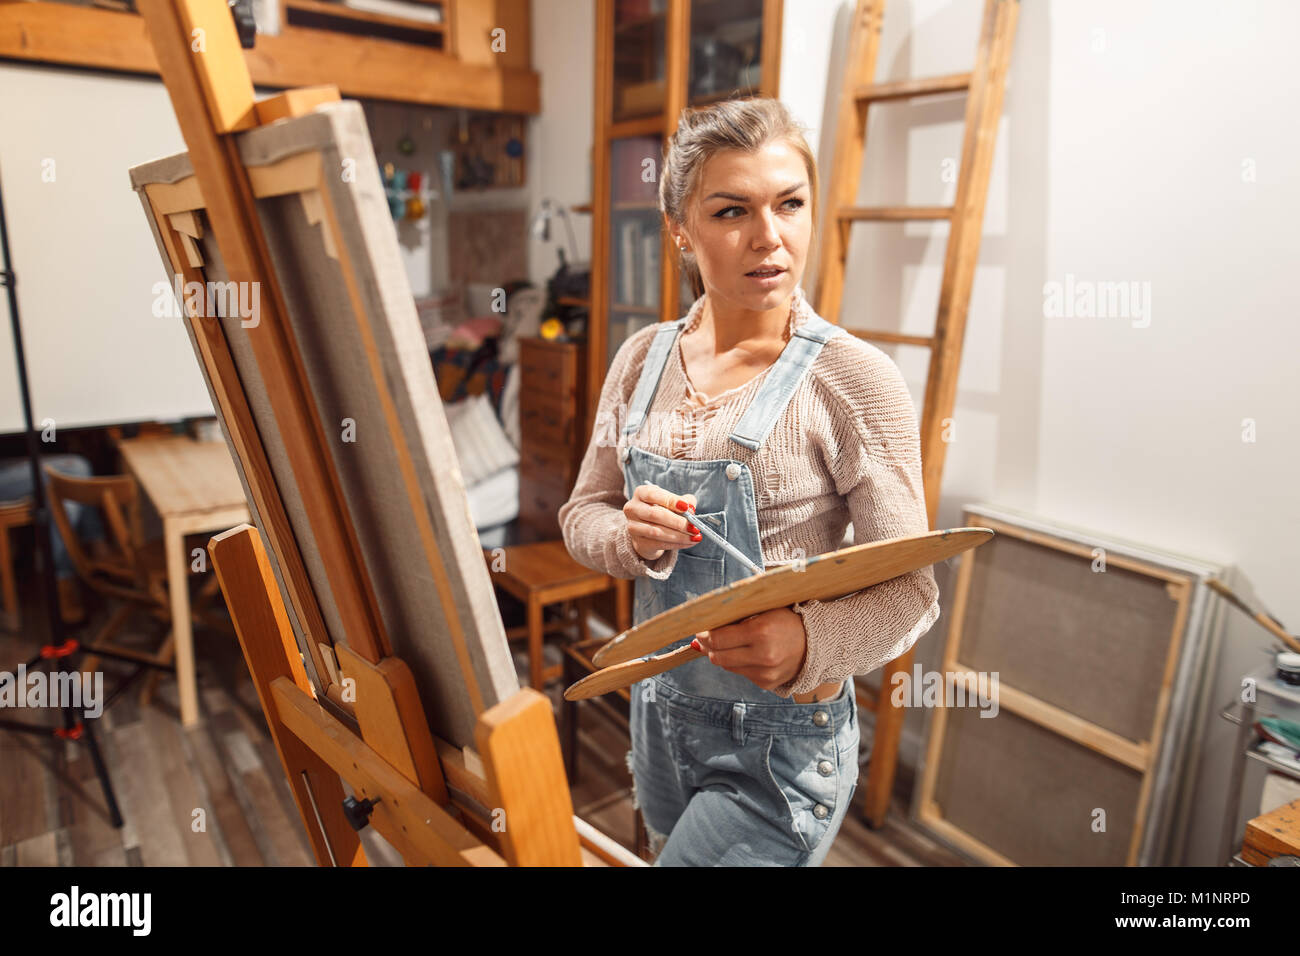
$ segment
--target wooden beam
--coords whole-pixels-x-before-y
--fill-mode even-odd
[[[259,700],[268,719],[269,730],[319,865],[367,865],[361,842],[341,811],[345,796],[337,774],[278,719],[270,689],[272,681],[283,680],[308,697],[312,691],[264,548],[256,530],[246,524],[215,536],[209,544],[214,570],[221,585]]]
[[[370,822],[393,843],[405,842],[419,853],[422,862],[442,866],[478,866],[505,865],[504,859],[474,836],[463,825],[384,760],[314,700],[286,678],[279,678],[271,683],[274,712],[281,723],[327,763],[339,777],[347,781],[359,798],[378,799]]]
[[[262,286],[260,323],[247,331],[301,495],[313,503],[312,526],[347,640],[356,652],[373,663],[390,652],[376,598],[341,490],[300,353],[287,318],[288,310],[260,226],[249,181],[232,135],[219,136],[214,129],[214,107],[203,91],[215,86],[222,89],[226,109],[236,114],[253,103],[253,89],[241,60],[211,56],[216,48],[238,43],[224,0],[139,0],[164,65],[164,77],[207,208],[207,214],[231,280]],[[207,53],[193,52],[188,39],[195,23],[205,29]],[[223,75],[206,81],[203,74],[217,64],[228,68]]]
[[[298,27],[285,27],[279,36],[258,35],[254,49],[243,51],[249,72],[256,86],[277,89],[334,84],[346,96],[534,115],[540,113],[540,80],[536,71],[509,66],[505,56],[487,63],[465,63],[446,53],[403,43]],[[159,75],[157,60],[140,15],[53,2],[0,2],[0,58],[139,74]]]
[[[905,80],[883,83],[869,83],[858,86],[854,94],[857,99],[876,102],[965,91],[969,87],[972,75],[968,72],[940,76]]]
[[[493,829],[500,832],[502,851],[512,866],[557,865],[582,866],[580,846],[573,824],[573,809],[550,698],[531,688],[525,688],[480,715],[475,737],[486,774],[487,787],[493,801],[488,810],[494,814]]]

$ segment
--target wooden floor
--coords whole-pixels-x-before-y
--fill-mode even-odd
[[[190,731],[180,727],[174,679],[162,679],[151,706],[140,707],[135,686],[119,698],[96,724],[126,825],[112,828],[86,746],[53,738],[0,731],[0,865],[83,866],[162,865],[311,865],[313,859],[236,641],[221,632],[195,631],[202,722]],[[634,812],[631,805],[626,733],[591,707],[583,705],[579,731],[580,773],[572,790],[575,812],[629,848],[634,844]],[[964,866],[964,860],[928,838],[904,817],[910,783],[900,766],[900,791],[881,830],[866,828],[857,809],[851,810],[826,861],[826,866]],[[0,631],[0,671],[12,671],[35,652],[37,641]],[[400,858],[368,828],[367,851],[373,865],[400,865]],[[4,717],[40,721],[40,712],[5,710]],[[526,680],[526,656],[515,654],[521,680]],[[548,690],[558,709],[562,689],[557,683]],[[37,608],[26,607],[26,620],[32,620]],[[57,722],[57,715],[45,714],[44,722]]]

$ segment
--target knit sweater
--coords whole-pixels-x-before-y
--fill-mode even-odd
[[[698,325],[707,294],[696,300],[670,355],[644,423],[632,440],[638,447],[667,458],[697,460],[731,459],[747,464],[753,476],[762,551],[766,569],[840,548],[851,521],[855,545],[928,531],[916,417],[910,394],[896,365],[882,350],[848,333],[827,341],[759,449],[754,452],[728,439],[773,366],[746,383],[709,398],[690,386],[679,342]],[[567,549],[579,563],[620,579],[643,576],[663,580],[673,573],[678,552],[672,548],[649,562],[634,551],[623,506],[626,501],[619,452],[629,441],[621,432],[656,326],[652,325],[630,336],[618,350],[604,381],[593,432],[572,495],[557,513]],[[905,653],[939,618],[938,588],[930,566],[830,601],[808,601],[798,606],[807,636],[807,651],[800,672],[773,692],[784,697],[805,693],[822,684],[870,672]],[[815,314],[797,287],[785,336]],[[690,488],[668,488],[675,494],[691,494]]]

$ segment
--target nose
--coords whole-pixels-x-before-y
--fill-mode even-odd
[[[781,240],[777,217],[771,210],[765,209],[760,211],[757,221],[755,243],[760,247],[780,246]]]

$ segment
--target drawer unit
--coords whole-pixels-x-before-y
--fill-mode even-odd
[[[554,540],[562,537],[558,520],[558,509],[568,500],[572,483],[565,483],[534,480],[520,481],[519,522],[524,536],[532,540]]]
[[[554,343],[539,339],[526,339],[521,342],[520,358],[521,392],[548,395],[566,404],[577,405],[580,380],[579,364],[580,356],[578,347],[572,343]]]
[[[585,352],[582,343],[548,341],[534,338],[520,341],[520,461],[519,470],[520,500],[519,523],[520,536],[523,541],[554,540],[561,537],[557,513],[569,496],[576,481],[586,447],[587,435],[582,404],[584,394]]]
[[[522,442],[526,443],[532,440],[550,445],[571,448],[580,441],[577,428],[578,419],[576,407],[572,404],[566,404],[546,394],[533,392],[527,395],[527,404],[523,400],[522,392],[520,407],[520,432]]]

